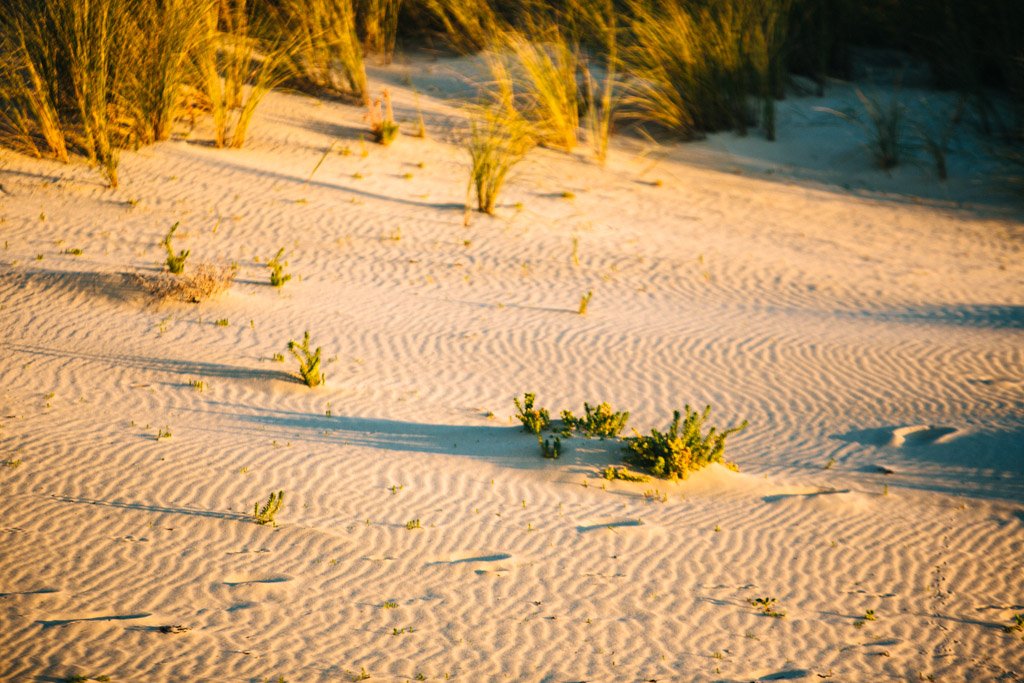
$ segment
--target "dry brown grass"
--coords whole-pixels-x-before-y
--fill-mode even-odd
[[[236,274],[236,267],[210,264],[199,264],[191,271],[179,275],[175,275],[165,271],[156,273],[132,273],[125,276],[135,285],[153,297],[161,301],[173,301],[189,303],[198,303],[217,296],[230,288]]]

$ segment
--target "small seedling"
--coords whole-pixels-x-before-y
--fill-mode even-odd
[[[775,597],[762,597],[756,598],[748,599],[749,604],[757,609],[766,616],[777,618],[783,618],[786,613],[776,610],[775,606],[777,601]]]
[[[267,261],[267,266],[271,269],[270,282],[272,286],[278,288],[283,287],[286,282],[290,280],[292,276],[283,272],[283,268],[287,266],[288,262],[282,262],[281,259],[284,254],[284,248],[282,247],[271,260]]]
[[[422,529],[421,524],[419,518],[413,519],[408,521],[405,526],[407,530]]]
[[[204,392],[206,390],[207,386],[206,382],[202,380],[193,380],[188,383],[192,386],[194,390],[200,393]]]
[[[171,625],[164,625],[157,628],[161,633],[168,634],[179,634],[187,632],[191,630],[191,628],[178,624]]]
[[[228,319],[224,318],[214,321],[217,326],[225,327],[230,325],[230,323]]]
[[[393,600],[388,600],[383,603],[382,606],[383,609],[396,609],[398,606],[398,602]]]
[[[283,354],[279,353],[274,353],[271,358],[273,362],[284,362],[285,359]]]
[[[96,681],[102,683],[106,683],[112,680],[108,675],[99,675],[87,676],[80,674],[75,674],[68,677],[64,680],[68,683],[84,683],[88,681]]]
[[[866,621],[873,621],[877,620],[874,610],[867,610],[863,618]]]
[[[558,436],[554,436],[553,440],[545,439],[538,435],[538,441],[542,456],[547,459],[556,459],[560,457],[562,448],[561,445],[561,441]]]
[[[563,191],[560,196],[564,199],[570,200],[575,199],[576,195],[571,191],[566,190],[568,191]]]
[[[165,426],[159,429],[156,438],[158,441],[172,438],[172,434],[169,426]]]
[[[834,456],[830,456],[830,457],[824,466],[824,469],[829,470],[833,467],[836,461]]]
[[[356,681],[362,681],[370,679],[370,674],[366,671],[364,667],[361,667],[360,672],[354,679]]]
[[[2,462],[4,466],[10,469],[15,469],[22,465],[22,461],[19,457],[18,459],[9,459]]]
[[[404,485],[391,485],[388,490],[393,494],[391,495],[395,495],[400,491],[404,489]]]
[[[64,250],[64,254],[76,256],[80,256],[84,253],[82,249],[78,248],[69,248]]]
[[[266,503],[261,508],[258,502],[254,504],[253,513],[253,521],[259,525],[264,525],[277,526],[275,518],[281,507],[283,502],[283,490],[276,493],[271,492]]]
[[[648,482],[650,478],[645,475],[633,472],[623,467],[607,466],[601,472],[601,476],[605,479],[610,481],[615,480],[619,480],[635,482]]]
[[[302,344],[292,341],[288,342],[288,349],[299,362],[299,373],[306,386],[312,388],[324,383],[325,378],[320,369],[321,348],[317,347],[313,352],[310,348],[310,335],[306,330]]]
[[[592,289],[585,294],[581,297],[578,309],[578,314],[582,316],[586,315],[587,309],[593,294]]]
[[[1024,632],[1024,614],[1015,614],[1011,619],[1012,624],[1006,627],[1007,632]]]
[[[382,92],[382,96],[371,103],[367,116],[370,127],[371,136],[375,142],[384,145],[390,145],[399,134],[399,126],[394,120],[390,91],[385,88]]]
[[[176,222],[169,230],[162,243],[165,248],[167,253],[167,257],[165,262],[169,271],[173,274],[180,274],[184,271],[185,263],[190,254],[190,250],[182,250],[176,256],[172,244],[172,240],[173,236],[181,222]]]
[[[663,503],[668,503],[668,494],[659,490],[655,489],[653,490],[646,490],[642,493],[646,501],[657,501]]]

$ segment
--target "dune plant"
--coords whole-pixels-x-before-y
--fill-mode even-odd
[[[627,423],[629,416],[629,411],[614,411],[608,403],[603,402],[596,406],[584,402],[584,416],[576,418],[570,410],[562,411],[561,417],[565,426],[571,430],[577,431],[588,437],[611,438],[617,437]]]
[[[321,348],[317,347],[314,351],[310,347],[310,334],[306,330],[302,343],[292,340],[288,342],[288,349],[299,363],[299,376],[308,387],[313,388],[325,382],[325,375],[320,371],[321,363]]]
[[[634,482],[645,482],[649,481],[649,477],[642,474],[632,472],[626,468],[613,466],[610,465],[601,470],[601,476],[608,481],[619,480]]]
[[[744,134],[750,117],[746,99],[750,84],[750,65],[745,38],[751,27],[751,8],[757,4],[746,0],[722,0],[722,2],[689,6],[673,1],[654,3],[637,0],[632,3],[628,30],[631,40],[623,55],[631,75],[625,100],[633,117],[653,122],[686,137],[694,137],[706,132],[734,128]]]
[[[266,503],[261,507],[257,501],[254,505],[252,518],[256,524],[261,525],[277,526],[275,517],[280,510],[283,503],[283,490],[276,492],[271,492]]]
[[[165,263],[169,272],[176,275],[183,273],[186,262],[190,254],[190,250],[182,250],[176,254],[172,245],[172,239],[181,222],[177,222],[170,227],[162,242],[167,254]]]
[[[286,282],[290,280],[292,276],[283,272],[284,267],[289,263],[281,261],[285,251],[283,247],[278,250],[274,257],[266,263],[270,271],[270,284],[277,288],[283,287]]]
[[[860,88],[856,88],[855,93],[862,107],[867,120],[852,111],[843,111],[825,107],[816,107],[816,109],[836,116],[862,129],[868,137],[868,147],[878,167],[884,170],[888,170],[897,166],[900,162],[904,148],[903,136],[906,110],[897,93],[892,94],[885,102],[880,95],[868,96]]]
[[[496,11],[493,3],[488,0],[420,0],[419,4],[442,25],[445,40],[457,51],[464,54],[474,53],[492,47],[500,37],[505,23]]]
[[[536,395],[534,393],[526,392],[523,397],[522,403],[517,396],[513,400],[516,410],[516,417],[522,422],[524,431],[539,435],[542,430],[547,429],[550,425],[550,416],[547,409],[539,408],[535,408]]]
[[[340,92],[347,92],[364,101],[368,95],[367,80],[362,51],[356,31],[356,9],[352,0],[281,0],[277,6],[279,28],[293,47],[286,56],[287,64],[292,75],[317,87]],[[339,80],[336,66],[340,67],[344,81]]]
[[[375,99],[370,103],[367,118],[372,139],[379,144],[390,145],[399,134],[399,127],[394,118],[390,92],[386,87],[382,92],[381,97]]]
[[[247,0],[225,0],[221,5],[221,11],[208,11],[204,15],[206,38],[195,59],[195,66],[201,89],[208,102],[213,117],[215,146],[239,148],[243,145],[254,113],[270,89],[286,80],[287,72],[281,68],[290,50],[290,45],[281,39],[261,47],[256,37],[267,31],[247,5]]]
[[[403,0],[360,0],[358,7],[361,25],[367,50],[379,53],[386,64],[390,64],[393,57],[396,42],[399,16]]]
[[[497,91],[490,103],[477,108],[472,114],[470,135],[467,142],[471,163],[467,194],[475,192],[477,210],[493,216],[498,196],[512,168],[521,161],[535,144],[535,139],[530,125],[514,107],[511,79],[504,68],[497,66],[492,69],[496,79]]]
[[[588,292],[581,297],[577,312],[580,315],[586,315],[587,310],[593,293],[592,290],[588,290]]]
[[[514,58],[514,78],[521,87],[521,106],[525,115],[535,127],[540,143],[566,152],[574,149],[578,141],[579,115],[578,90],[576,75],[578,67],[577,50],[556,24],[545,26],[532,26],[529,35],[516,31],[507,32],[504,40],[505,46]]]
[[[142,0],[134,4],[121,2],[132,9],[123,37],[128,50],[131,68],[125,70],[125,86],[129,92],[122,100],[130,110],[133,126],[132,131],[135,142],[143,144],[164,140],[170,137],[175,120],[183,116],[187,107],[187,96],[194,82],[190,61],[193,55],[202,48],[206,35],[203,16],[212,10],[215,0]]]
[[[562,450],[562,446],[560,438],[556,436],[549,440],[538,435],[538,442],[542,457],[549,459],[556,459],[560,457]]]
[[[672,422],[665,433],[652,428],[649,436],[642,435],[634,429],[635,436],[625,439],[627,453],[624,459],[626,463],[645,470],[656,476],[670,478],[686,478],[690,473],[717,462],[732,465],[723,459],[727,437],[746,428],[749,424],[745,420],[738,426],[721,431],[712,426],[705,434],[704,427],[711,410],[710,404],[700,413],[685,405],[685,420],[679,411],[674,411]]]
[[[781,618],[785,617],[785,613],[776,608],[777,599],[773,597],[760,597],[748,599],[748,603],[754,608],[759,610],[763,615],[775,618]]]

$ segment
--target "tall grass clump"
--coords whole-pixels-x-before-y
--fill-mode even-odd
[[[585,123],[589,140],[596,159],[603,164],[606,159],[612,128],[620,63],[619,36],[620,28],[613,0],[575,0],[573,7],[583,28],[596,44],[599,59],[593,61],[603,61],[603,77],[599,82],[595,78],[591,64],[585,52],[581,52],[581,67],[585,88]]]
[[[577,79],[578,51],[555,24],[551,24],[545,28],[535,27],[529,34],[513,31],[505,34],[504,45],[513,58],[513,75],[521,93],[519,105],[535,127],[540,142],[545,145],[566,151],[574,149],[578,141],[577,134],[580,121]]]
[[[69,150],[80,152],[100,169],[113,188],[118,184],[119,149],[125,142],[131,126],[123,104],[131,97],[125,85],[129,72],[129,43],[131,12],[125,0],[5,0],[0,6],[0,73],[3,77],[0,87],[0,133],[5,144],[30,153],[51,155],[63,161],[69,160]]]
[[[397,38],[398,22],[402,4],[402,0],[359,0],[358,11],[364,42],[368,51],[375,52],[381,55],[386,64],[390,64],[393,56]]]
[[[477,108],[472,114],[470,134],[467,143],[471,161],[469,185],[467,194],[475,193],[477,210],[493,216],[498,195],[511,169],[524,158],[535,143],[532,127],[515,107],[513,101],[513,88],[511,79],[501,67],[493,67],[499,89],[491,102]]]
[[[134,122],[134,140],[136,144],[146,144],[169,139],[175,121],[184,114],[188,94],[194,83],[190,62],[192,55],[202,48],[206,35],[203,16],[213,10],[214,0],[143,0],[135,5],[125,37],[130,54],[131,69],[125,75],[129,94],[124,100],[131,109],[131,118]]]
[[[289,69],[295,77],[319,88],[339,92],[347,92],[364,101],[367,96],[367,80],[362,51],[357,34],[356,11],[352,0],[280,0],[278,8],[279,29],[293,45],[287,57]]]
[[[477,52],[493,47],[504,31],[504,23],[489,0],[420,0],[419,5],[427,11],[427,15],[439,22],[442,28],[445,41],[456,51],[465,54]]]
[[[280,38],[266,46],[261,46],[257,38],[265,29],[247,6],[246,0],[222,0],[220,11],[207,12],[205,18],[206,39],[194,62],[201,89],[206,98],[213,117],[215,146],[239,148],[243,145],[254,113],[268,91],[285,80],[286,72],[281,67],[289,53],[290,45]],[[220,25],[225,27],[224,31],[219,30]]]
[[[653,122],[686,137],[695,137],[707,132],[734,129],[743,134],[757,117],[748,100],[751,95],[763,100],[763,116],[768,137],[774,137],[774,106],[771,98],[781,95],[791,0],[724,0],[714,3],[685,3],[680,0],[647,1],[637,0],[631,6],[629,26],[630,43],[623,54],[631,75],[627,102],[636,118]]]

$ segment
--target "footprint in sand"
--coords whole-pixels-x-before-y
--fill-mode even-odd
[[[894,429],[888,445],[895,447],[908,447],[925,446],[946,443],[954,439],[958,431],[956,428],[943,426],[915,425]]]

